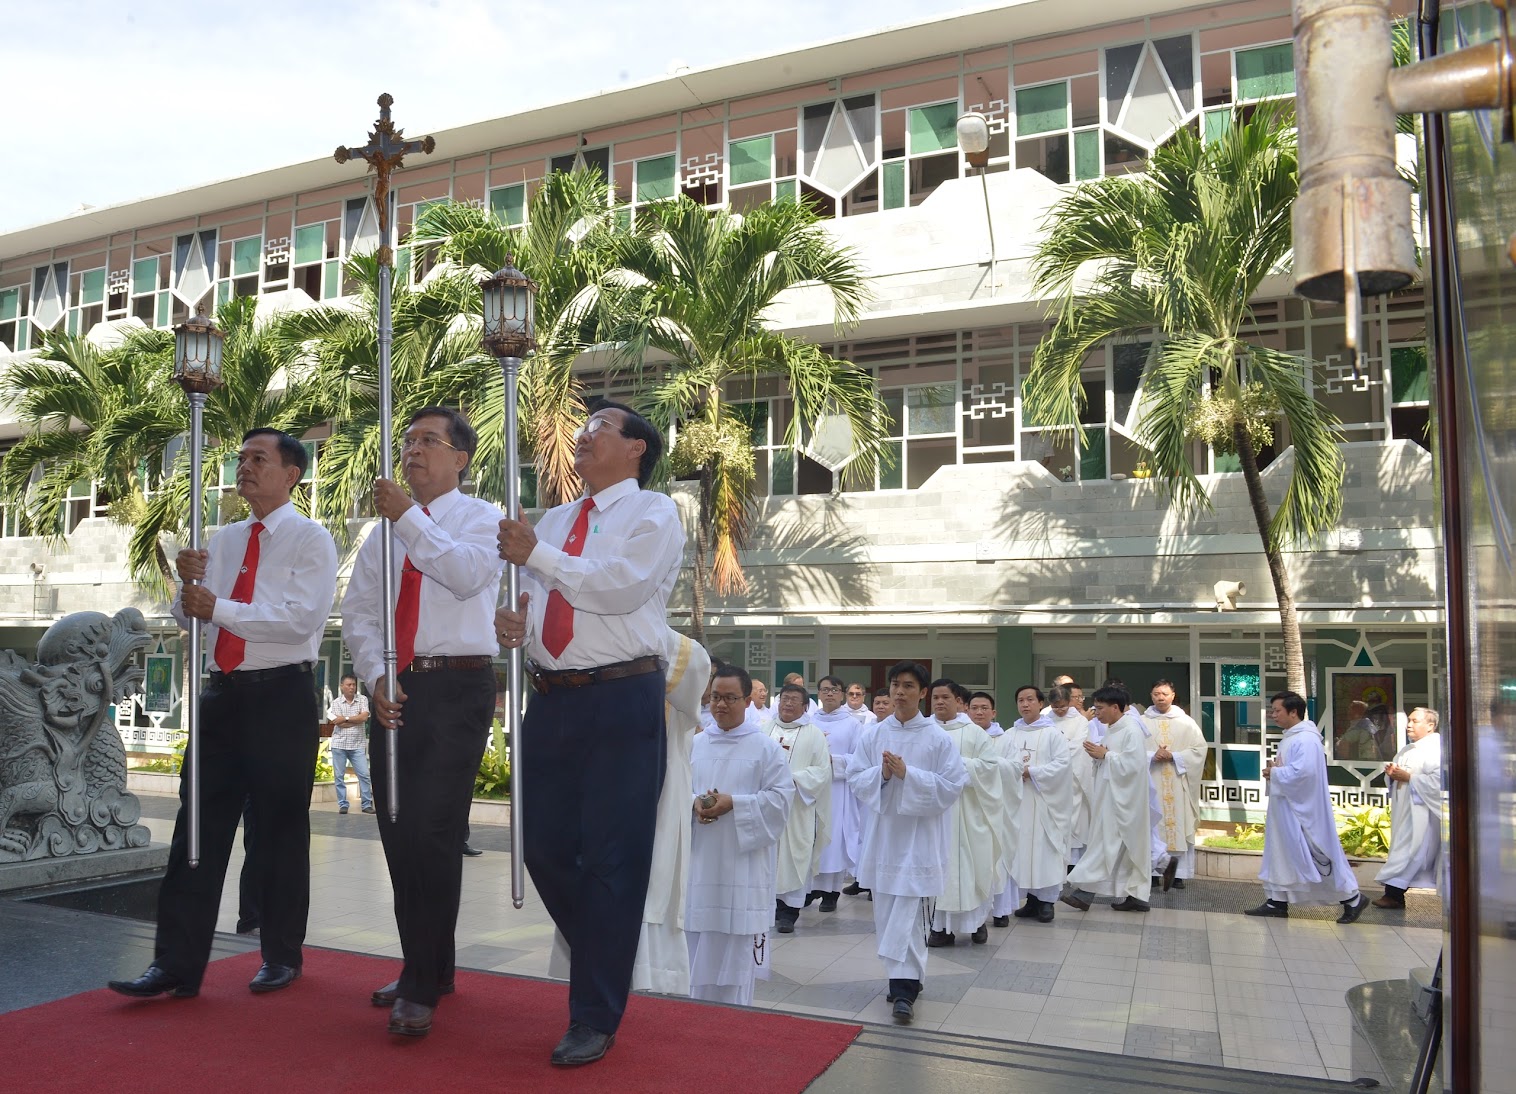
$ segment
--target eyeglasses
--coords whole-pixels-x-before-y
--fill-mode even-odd
[[[710,706],[730,704],[742,703],[745,697],[738,695],[712,693],[710,700]]]
[[[442,447],[457,451],[455,446],[439,435],[431,433],[427,433],[417,436],[408,436],[403,439],[400,445],[402,452],[419,448],[427,450],[435,450]]]
[[[843,689],[840,687],[829,685],[821,685],[818,690],[821,693],[842,693]]]
[[[577,429],[573,435],[575,441],[588,434],[592,435],[605,428],[613,429],[622,436],[626,435],[622,429],[611,419],[602,417],[591,417],[584,426]]]

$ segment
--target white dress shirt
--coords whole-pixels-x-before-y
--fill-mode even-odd
[[[570,556],[561,549],[583,503],[582,499],[550,509],[536,524],[537,543],[521,572],[523,590],[529,593],[526,653],[538,665],[548,669],[591,668],[663,653],[667,603],[682,562],[685,536],[674,501],[663,493],[640,489],[635,478],[627,478],[595,494],[582,555]],[[549,593],[553,589],[561,593],[574,610],[572,638],[559,657],[550,656],[540,640]]]
[[[493,622],[503,564],[498,555],[497,534],[502,512],[492,504],[454,490],[428,503],[429,516],[420,505],[411,506],[394,525],[393,590],[398,599],[404,558],[422,573],[414,654],[418,656],[498,656],[499,647]],[[373,683],[384,673],[382,610],[394,612],[394,605],[382,605],[381,536],[377,526],[361,547],[342,603],[343,635],[359,679]]]
[[[327,713],[327,720],[331,722],[341,719],[361,716],[365,718],[370,714],[366,695],[359,693],[350,701],[340,694],[332,700]],[[364,743],[365,727],[362,723],[334,727],[330,738],[331,748],[361,749]]]
[[[229,600],[248,545],[252,517],[223,527],[207,544],[208,557],[203,585],[217,597],[211,619],[203,629],[207,665],[214,671],[214,652],[222,627],[247,642],[239,670],[260,670],[315,660],[336,593],[337,555],[332,537],[320,524],[298,513],[290,502],[265,515],[259,543],[259,559],[251,602],[245,604]],[[188,630],[191,618],[184,613],[181,588],[169,608],[181,626]]]

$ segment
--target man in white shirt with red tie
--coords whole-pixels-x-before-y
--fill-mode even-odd
[[[236,492],[249,504],[250,518],[223,527],[203,550],[180,550],[175,564],[183,582],[170,611],[186,630],[192,618],[205,622],[205,649],[211,653],[210,678],[200,701],[201,859],[194,869],[188,863],[187,785],[182,782],[167,871],[160,887],[154,962],[140,978],[109,983],[111,990],[133,997],[197,996],[209,957],[229,855],[245,803],[256,821],[262,867],[257,871],[263,964],[249,986],[255,994],[280,990],[299,978],[309,905],[309,807],[321,718],[312,669],[335,593],[337,558],[333,539],[320,525],[296,512],[289,495],[307,467],[307,453],[296,437],[261,427],[245,434],[237,459]]]
[[[501,643],[525,648],[534,689],[521,728],[525,862],[538,892],[571,951],[568,1029],[550,1057],[555,1066],[579,1066],[601,1059],[614,1041],[631,984],[652,857],[654,826],[665,762],[663,661],[666,607],[682,561],[686,538],[674,503],[667,495],[644,489],[662,452],[663,440],[651,423],[623,404],[599,402],[575,442],[575,469],[585,486],[585,497],[547,511],[534,528],[517,518],[499,523],[500,556],[521,567],[521,602],[496,614]]]
[[[417,1038],[429,1033],[439,997],[454,991],[454,937],[461,890],[461,860],[474,784],[496,705],[494,614],[502,566],[495,549],[495,531],[502,514],[496,506],[458,490],[478,442],[474,429],[459,412],[445,407],[426,407],[413,414],[402,443],[401,461],[410,494],[388,479],[375,480],[374,508],[394,525],[397,598],[394,607],[382,602],[381,543],[377,529],[360,548],[343,603],[343,636],[357,673],[369,683],[376,726],[370,737],[374,790],[404,963],[399,979],[372,992],[373,1005],[390,1007],[389,1032]],[[382,612],[395,611],[397,694],[390,697],[385,679]],[[390,820],[386,733],[397,732],[397,819]]]

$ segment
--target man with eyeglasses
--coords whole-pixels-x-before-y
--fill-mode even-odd
[[[875,714],[867,703],[868,693],[862,684],[854,683],[847,686],[846,693],[846,707],[847,713],[856,719],[860,728],[873,724],[878,720]]]
[[[598,402],[575,444],[575,468],[586,489],[583,498],[547,511],[534,528],[515,514],[498,523],[499,556],[521,567],[522,598],[496,614],[497,633],[505,645],[525,647],[534,688],[521,729],[525,860],[538,892],[571,951],[569,1028],[550,1057],[554,1066],[578,1066],[599,1060],[614,1042],[632,980],[653,851],[655,820],[665,766],[663,651],[667,602],[681,566],[686,536],[671,498],[645,488],[662,453],[663,440],[652,424],[622,403]]]
[[[779,844],[776,879],[775,922],[777,933],[792,934],[802,907],[809,903],[821,851],[830,840],[832,825],[831,761],[826,738],[806,710],[808,695],[802,686],[786,682],[779,692],[776,717],[765,725],[765,733],[778,742],[786,758],[796,791],[785,833]]]
[[[455,928],[461,893],[462,859],[473,787],[495,709],[496,685],[493,662],[498,650],[493,618],[502,568],[494,543],[501,510],[458,489],[478,443],[474,429],[459,412],[445,407],[426,407],[413,414],[401,445],[401,464],[410,492],[388,479],[374,480],[374,508],[394,525],[396,603],[383,603],[380,535],[370,535],[360,549],[343,603],[343,635],[357,673],[369,683],[377,730],[371,734],[373,781],[380,834],[392,884],[396,922],[404,963],[399,979],[372,992],[373,1005],[390,1007],[389,1032],[415,1038],[429,1033],[438,999],[454,990]],[[394,611],[398,676],[394,695],[389,694],[384,665],[383,614]],[[390,820],[388,753],[383,733],[397,732],[398,817]]]

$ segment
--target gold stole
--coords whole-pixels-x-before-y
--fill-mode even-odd
[[[1177,795],[1178,787],[1177,766],[1172,760],[1164,764],[1159,782],[1159,792],[1163,815],[1162,823],[1164,837],[1169,851],[1179,853],[1185,850],[1185,842],[1180,840]],[[1161,716],[1159,722],[1158,740],[1161,747],[1170,748],[1170,718]]]

